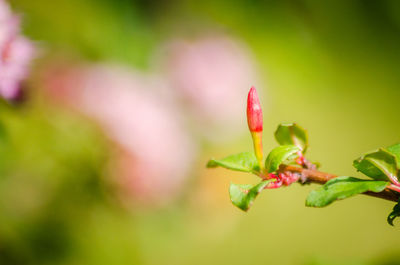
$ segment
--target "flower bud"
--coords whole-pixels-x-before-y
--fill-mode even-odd
[[[249,128],[251,132],[262,132],[263,128],[263,122],[262,111],[257,92],[254,86],[252,86],[248,94],[247,105],[247,119]]]
[[[253,141],[254,149],[256,157],[259,162],[260,168],[264,167],[263,166],[262,159],[263,155],[262,140],[263,120],[262,115],[262,111],[257,92],[254,86],[252,86],[248,94],[247,105],[247,118],[249,129],[251,133]]]

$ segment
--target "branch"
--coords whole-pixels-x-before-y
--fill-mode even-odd
[[[301,168],[296,166],[280,165],[278,172],[283,173],[288,172],[298,174],[301,176],[301,180],[308,182],[316,183],[320,184],[324,184],[331,179],[338,177],[332,174],[322,172],[317,170]],[[368,191],[362,194],[366,195],[376,197],[391,201],[398,202],[399,200],[399,194],[387,188],[381,192],[377,193]]]

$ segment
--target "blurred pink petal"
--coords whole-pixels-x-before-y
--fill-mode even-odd
[[[242,131],[245,120],[245,101],[242,99],[246,98],[248,89],[257,81],[253,63],[250,53],[245,46],[237,41],[221,36],[208,37],[192,41],[184,40],[178,40],[172,43],[167,50],[167,71],[173,88],[177,89],[178,93],[188,104],[200,122],[199,130],[210,137],[219,141],[237,133]]]
[[[34,51],[33,46],[29,40],[28,40],[19,33],[19,18],[11,13],[10,8],[4,0],[0,0],[0,96],[8,100],[14,100],[21,94],[21,81],[26,78],[29,70],[29,64],[33,57]]]
[[[155,93],[158,87],[164,85],[157,80],[120,67],[105,66],[99,65],[66,71],[66,70],[51,74],[47,84],[54,94],[59,96],[70,105],[98,123],[106,133],[122,150],[117,162],[119,168],[118,175],[118,181],[123,188],[139,199],[156,202],[162,202],[178,195],[188,174],[194,155],[194,146],[183,125],[179,114],[172,105],[164,100]]]

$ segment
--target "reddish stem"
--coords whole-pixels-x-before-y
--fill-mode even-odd
[[[399,193],[400,193],[400,186],[394,184],[390,184],[388,187],[388,189],[395,191]]]
[[[313,169],[299,168],[301,167],[286,165],[281,165],[279,168],[278,173],[287,174],[287,173],[298,174],[300,175],[300,181],[305,182],[309,182],[321,184],[324,184],[331,179],[338,177],[337,175],[332,174],[323,172]],[[400,187],[392,184],[390,184],[386,189],[381,192],[377,193],[368,191],[363,193],[365,195],[376,197],[384,199],[391,201],[398,202],[400,193]]]

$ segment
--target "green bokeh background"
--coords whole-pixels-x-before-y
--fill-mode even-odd
[[[199,142],[203,151],[193,170],[192,180],[179,200],[165,208],[127,210],[114,201],[112,192],[106,180],[107,169],[104,165],[110,155],[107,141],[96,128],[80,118],[50,107],[31,91],[33,98],[21,106],[1,105],[2,139],[0,151],[0,264],[299,264],[400,264],[400,229],[386,224],[386,216],[393,207],[393,203],[364,196],[358,196],[322,209],[304,208],[304,199],[314,186],[299,186],[263,192],[249,213],[245,214],[231,206],[227,192],[229,182],[243,183],[254,181],[253,177],[220,169],[208,170],[203,168],[209,157],[222,156],[251,148],[250,136],[246,134],[239,141],[217,144]],[[47,59],[60,54],[87,61],[119,63],[146,70],[153,54],[161,43],[175,36],[188,36],[206,31],[222,31],[239,39],[248,45],[257,61],[259,73],[262,79],[264,119],[264,148],[268,150],[276,145],[272,134],[278,123],[295,121],[308,129],[310,139],[309,158],[321,162],[322,170],[340,175],[360,176],[352,167],[352,161],[362,153],[400,141],[400,109],[398,103],[400,95],[400,1],[346,0],[331,1],[301,0],[198,1],[180,0],[11,0],[12,7],[23,15],[24,33],[42,45]],[[195,195],[201,193],[203,179],[215,186],[206,198]]]

